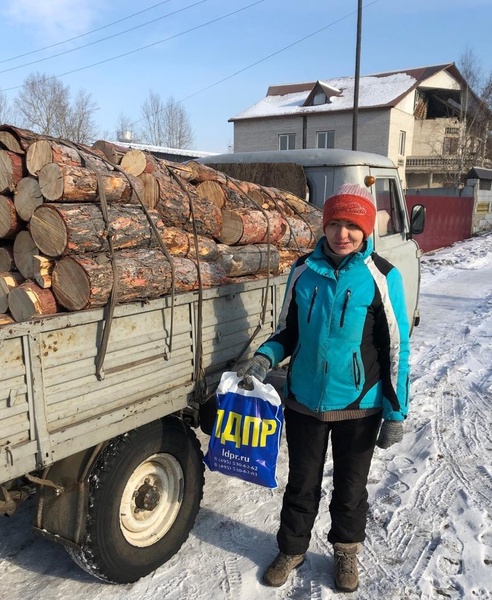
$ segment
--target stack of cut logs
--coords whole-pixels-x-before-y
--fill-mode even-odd
[[[288,271],[295,258],[313,248],[321,233],[321,211],[289,192],[235,179],[199,163],[177,163],[155,158],[152,154],[99,141],[91,147],[45,136],[3,124],[0,128],[0,325],[67,310],[74,311],[107,305],[113,289],[117,303],[154,299],[175,291],[180,292]]]

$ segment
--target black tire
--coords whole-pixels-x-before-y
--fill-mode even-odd
[[[194,524],[203,494],[204,478],[203,455],[195,433],[177,417],[167,417],[116,438],[109,443],[97,459],[89,477],[89,501],[86,532],[80,551],[70,550],[73,559],[88,572],[103,580],[116,583],[132,583],[153,571],[172,557],[182,546]]]

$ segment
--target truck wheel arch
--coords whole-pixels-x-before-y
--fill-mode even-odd
[[[41,533],[62,542],[76,563],[89,573],[103,580],[116,583],[132,583],[151,572],[168,560],[177,552],[188,536],[198,512],[203,494],[204,478],[203,454],[195,434],[179,417],[170,416],[153,422],[117,437],[106,443],[89,468],[84,467],[88,477],[71,500],[69,489],[57,498],[52,488],[43,487],[43,515],[38,527]],[[81,465],[88,460],[86,455],[80,459]],[[58,482],[63,486],[64,477],[57,477]],[[59,502],[65,496],[63,511]]]

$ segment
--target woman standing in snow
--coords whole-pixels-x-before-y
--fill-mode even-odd
[[[289,475],[283,501],[277,538],[279,553],[263,575],[263,584],[276,587],[285,584],[291,571],[303,563],[319,507],[325,458],[330,434],[333,460],[333,491],[330,504],[331,526],[327,539],[333,545],[335,560],[335,585],[340,591],[351,592],[359,587],[357,555],[364,540],[368,505],[367,479],[375,445],[385,449],[403,438],[403,421],[408,411],[409,351],[409,328],[401,276],[395,267],[374,252],[371,234],[375,225],[376,210],[371,194],[356,184],[345,184],[326,200],[323,210],[323,236],[313,252],[297,260],[290,273],[285,298],[276,332],[258,348],[254,357],[238,372],[245,377],[254,376],[263,382],[269,370],[290,356],[285,395],[285,423],[289,457]]]

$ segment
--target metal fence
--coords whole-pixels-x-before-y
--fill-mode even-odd
[[[414,236],[423,251],[427,252],[451,245],[454,243],[471,237],[473,229],[474,197],[431,196],[406,194],[406,200],[409,213],[415,204],[423,204],[426,208],[426,224],[424,233]]]

